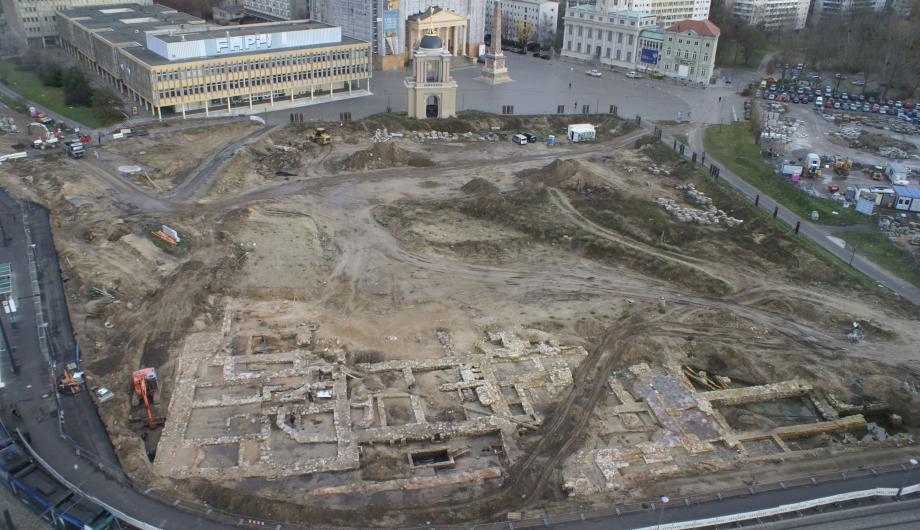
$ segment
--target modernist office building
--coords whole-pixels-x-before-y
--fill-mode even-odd
[[[106,78],[117,88],[130,96],[143,108],[161,117],[165,113],[176,113],[224,111],[231,112],[233,107],[274,106],[281,99],[323,98],[352,93],[356,89],[369,91],[371,72],[370,47],[368,43],[341,36],[340,28],[312,21],[293,21],[228,27],[214,26],[196,18],[159,5],[122,4],[117,6],[99,6],[60,11],[57,15],[63,46],[83,64]]]

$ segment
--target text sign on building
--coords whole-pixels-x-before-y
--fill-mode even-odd
[[[388,0],[384,8],[383,15],[383,28],[384,36],[389,37],[397,36],[399,24],[399,4],[398,0]]]
[[[641,56],[640,58],[641,62],[651,64],[657,64],[659,58],[659,54],[658,50],[646,48],[641,49]]]
[[[272,43],[272,35],[268,34],[259,34],[255,35],[248,35],[236,37],[231,37],[219,38],[214,40],[216,54],[227,53],[235,53],[247,51],[266,49],[271,49]]]

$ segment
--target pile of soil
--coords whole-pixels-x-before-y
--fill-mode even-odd
[[[401,166],[424,167],[430,167],[435,165],[433,161],[423,156],[412,153],[400,147],[394,143],[378,143],[369,149],[358,151],[345,158],[342,162],[343,169],[353,171],[381,169]]]
[[[477,177],[468,182],[461,187],[461,191],[467,194],[477,196],[493,196],[498,195],[499,189],[492,183],[482,178]]]
[[[609,188],[608,182],[604,179],[588,169],[578,161],[570,159],[566,160],[558,159],[542,168],[525,170],[518,172],[517,176],[534,184],[578,191],[588,188]]]
[[[262,174],[274,174],[278,172],[296,172],[302,165],[302,155],[300,151],[292,147],[275,145],[269,147],[267,152],[252,149],[253,158],[258,162],[258,172]]]

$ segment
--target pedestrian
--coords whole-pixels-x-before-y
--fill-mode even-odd
[[[573,111],[576,111],[578,106],[577,103],[577,101],[575,101],[573,107]]]
[[[568,88],[570,89],[572,88],[572,84],[570,81],[568,84]]]

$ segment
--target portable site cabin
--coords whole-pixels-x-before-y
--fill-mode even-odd
[[[594,126],[590,124],[570,124],[567,129],[567,137],[572,142],[594,141],[596,137],[596,134]]]
[[[820,156],[814,153],[808,153],[806,156],[806,164],[809,172],[813,173],[821,167],[821,161]]]
[[[907,167],[898,162],[889,162],[886,166],[884,173],[887,179],[893,184],[904,186],[908,185],[909,181],[909,171]]]
[[[893,206],[896,210],[912,212],[920,212],[920,188],[916,187],[898,186],[893,186],[895,194],[895,198]]]
[[[781,175],[789,179],[791,183],[796,184],[798,183],[802,174],[804,169],[801,165],[784,161],[781,167]]]

